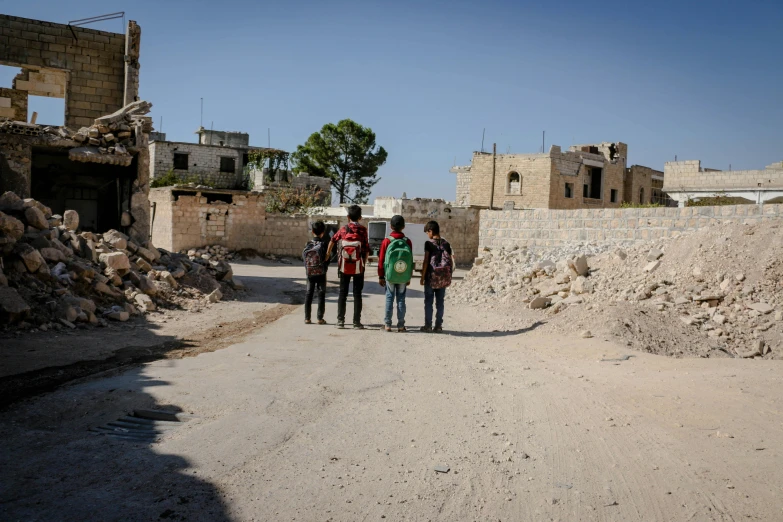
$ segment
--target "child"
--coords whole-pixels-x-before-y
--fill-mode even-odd
[[[338,328],[344,328],[345,320],[347,296],[350,283],[353,279],[353,292],[354,302],[353,325],[354,329],[365,329],[361,322],[362,302],[362,292],[364,284],[364,271],[370,251],[367,228],[358,223],[362,218],[361,206],[353,205],[347,208],[349,223],[332,236],[326,255],[330,259],[334,245],[338,245],[338,270],[340,282],[340,288],[338,300]]]
[[[402,231],[405,226],[404,218],[398,214],[391,218],[390,223],[392,230],[389,238],[385,238],[381,243],[378,261],[378,268],[379,284],[386,289],[385,321],[385,332],[391,332],[394,299],[397,299],[397,326],[398,332],[406,332],[405,323],[406,306],[405,302],[406,290],[412,276],[413,264],[412,244]]]
[[[446,289],[451,283],[451,279],[455,266],[455,261],[450,244],[440,237],[439,224],[435,221],[430,221],[425,226],[424,230],[430,239],[425,243],[425,257],[422,270],[421,283],[425,288],[425,325],[421,328],[421,332],[442,332],[445,293]],[[434,328],[432,327],[433,301],[435,299],[436,309],[436,315]]]
[[[325,305],[325,297],[329,259],[327,255],[327,246],[328,238],[325,238],[325,224],[321,221],[316,221],[311,227],[313,238],[306,246],[303,252],[303,258],[305,265],[307,277],[307,291],[305,305],[305,324],[311,324],[311,311],[314,294],[317,287],[318,293],[317,321],[319,325],[327,324],[324,319]]]

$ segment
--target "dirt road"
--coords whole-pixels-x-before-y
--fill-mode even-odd
[[[520,309],[516,330],[493,332],[494,319],[481,309],[455,305],[446,313],[449,335],[385,333],[377,329],[382,317],[381,287],[368,281],[364,323],[375,327],[362,332],[304,324],[300,308],[257,330],[242,343],[191,358],[158,360],[118,375],[69,386],[14,407],[0,415],[0,436],[4,442],[0,470],[0,517],[4,520],[504,520],[593,520],[610,521],[783,519],[782,390],[780,362],[724,359],[672,359],[643,354],[599,338],[557,337],[539,332],[536,317]],[[181,410],[198,416],[147,445],[97,436],[86,431],[141,407]],[[408,295],[408,324],[417,329],[423,316],[421,288],[414,284]],[[282,277],[299,284],[299,267],[266,267],[269,277]],[[334,293],[328,301],[328,319],[334,323]],[[449,473],[434,472],[436,465],[448,465]]]

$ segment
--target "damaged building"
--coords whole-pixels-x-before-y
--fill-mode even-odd
[[[568,209],[587,208],[615,208],[626,202],[636,204],[648,204],[653,202],[654,194],[653,186],[663,180],[663,173],[649,168],[635,165],[627,167],[628,145],[620,142],[602,142],[604,143],[571,146],[568,151],[562,151],[560,146],[553,145],[547,153],[525,154],[501,154],[481,152],[474,152],[471,165],[451,168],[451,172],[457,175],[456,204],[463,206],[513,209],[532,208]]]
[[[251,146],[249,134],[242,132],[208,130],[202,127],[196,131],[198,142],[194,143],[167,141],[165,134],[153,133],[149,147],[153,180],[173,174],[178,183],[204,186],[215,189],[228,190],[253,190],[258,192],[286,186],[318,189],[324,194],[320,204],[328,206],[331,204],[331,181],[326,178],[291,173],[287,165],[288,152],[265,147]],[[252,161],[251,155],[253,151],[270,151],[283,159],[280,165],[268,165],[258,168]]]
[[[762,169],[757,170],[727,171],[702,167],[700,160],[665,162],[665,171],[664,190],[683,207],[690,201],[707,200],[717,197],[732,198],[739,202],[760,204],[767,203],[783,203],[783,161],[771,164]]]
[[[149,209],[148,192],[149,170],[148,136],[152,129],[151,119],[145,116],[151,105],[139,100],[139,64],[141,29],[134,21],[129,20],[126,35],[0,14],[0,65],[20,68],[11,85],[0,88],[0,194],[10,190],[23,198],[34,198],[52,209],[54,214],[63,214],[66,209],[77,210],[81,219],[81,228],[86,231],[101,232],[111,229],[121,230],[140,242],[149,240]],[[64,127],[36,121],[35,114],[28,114],[28,100],[31,95],[64,99]]]

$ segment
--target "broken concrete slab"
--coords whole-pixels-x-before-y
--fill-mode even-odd
[[[45,217],[43,212],[34,206],[30,206],[24,210],[25,218],[28,224],[33,227],[40,230],[48,230],[49,226],[48,220]]]
[[[661,258],[664,254],[660,249],[655,248],[650,250],[647,256],[647,261],[650,262],[655,261]]]
[[[655,271],[660,265],[660,260],[656,260],[651,262],[650,262],[644,267],[644,271],[648,273],[651,273]]]
[[[31,310],[29,306],[25,301],[18,293],[16,289],[6,286],[0,286],[0,322],[9,323],[15,323],[21,321],[27,317]]]
[[[550,303],[550,299],[546,297],[539,296],[530,301],[529,308],[532,309],[542,309],[547,307]]]
[[[747,307],[758,312],[762,314],[767,314],[773,311],[774,307],[766,303],[761,302],[757,303],[753,303]]]
[[[76,231],[79,226],[79,217],[78,213],[74,210],[66,210],[63,215],[63,224],[67,230],[72,231]]]
[[[154,303],[150,297],[145,294],[141,293],[136,295],[134,299],[139,309],[143,312],[148,312],[155,311],[156,307]]]
[[[107,267],[115,270],[119,274],[127,273],[130,269],[130,262],[126,254],[119,252],[114,252],[110,253],[104,253],[99,255],[99,261]]]

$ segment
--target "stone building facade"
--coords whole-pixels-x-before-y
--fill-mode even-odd
[[[683,207],[689,200],[696,200],[718,196],[737,198],[760,204],[766,202],[783,202],[783,162],[774,163],[761,170],[723,171],[702,167],[699,160],[665,162],[665,173],[663,190]]]
[[[0,15],[0,64],[22,68],[11,89],[32,95],[65,98],[65,124],[76,129],[91,125],[96,118],[114,112],[132,101],[138,100],[138,79],[140,38],[141,30],[135,22],[129,21],[127,35],[4,15]],[[14,119],[28,122],[27,111],[16,105]],[[4,107],[8,102],[0,101],[0,113]],[[0,100],[9,96],[0,95]]]
[[[471,165],[451,168],[451,172],[457,174],[457,204],[491,208],[541,208],[564,209],[589,208],[617,208],[625,201],[632,202],[640,196],[648,204],[652,196],[651,181],[655,171],[645,167],[635,166],[627,168],[628,146],[620,142],[571,146],[566,152],[556,145],[552,146],[548,153],[526,154],[499,154],[479,152],[474,153]]]
[[[237,147],[157,140],[150,143],[150,154],[153,179],[165,176],[170,170],[184,183],[192,183],[211,186],[215,188],[226,189],[235,189],[239,187],[243,179],[244,167],[249,163],[248,154],[250,147]]]

